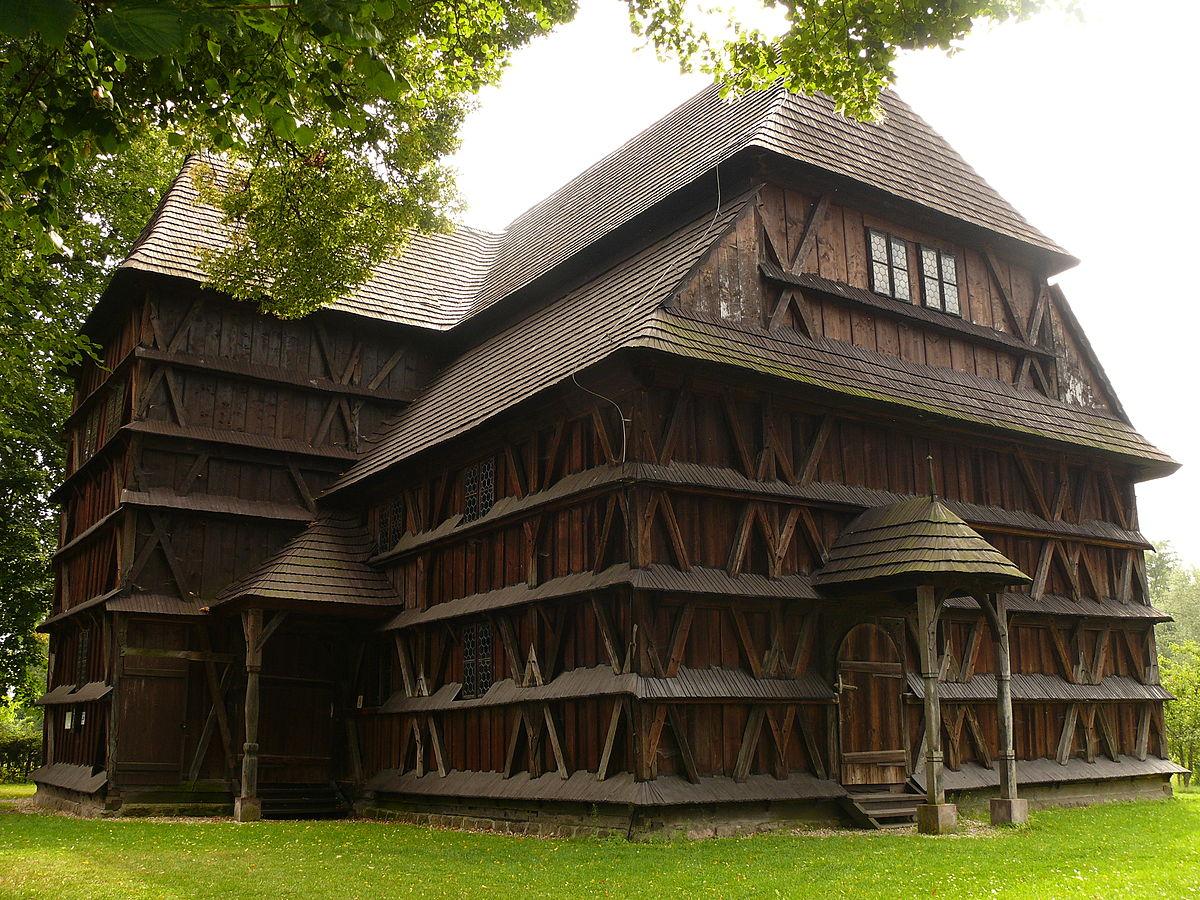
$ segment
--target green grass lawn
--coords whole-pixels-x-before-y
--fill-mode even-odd
[[[779,835],[694,842],[635,844],[605,839],[550,840],[432,830],[405,825],[360,821],[239,825],[224,821],[87,820],[17,812],[12,800],[0,800],[0,896],[106,897],[327,896],[490,896],[516,898],[600,895],[627,897],[771,896],[912,897],[1200,897],[1200,793],[1187,793],[1174,800],[1037,812],[1029,826],[1012,832],[977,828],[971,834],[940,838],[903,834],[855,833]],[[12,787],[3,787],[0,798],[14,796]]]

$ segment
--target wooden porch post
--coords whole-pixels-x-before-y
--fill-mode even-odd
[[[1013,715],[1012,711],[1010,646],[1006,612],[1002,595],[992,593],[979,601],[988,615],[995,639],[997,654],[997,710],[999,745],[998,759],[1000,780],[1000,797],[990,800],[990,816],[993,824],[1022,824],[1028,820],[1028,801],[1018,799],[1015,760]]]
[[[235,803],[235,820],[243,822],[256,821],[261,818],[261,804],[257,794],[258,762],[259,683],[261,667],[261,657],[262,609],[243,610],[242,619],[246,648],[246,689],[244,706],[245,720],[245,742],[243,748],[241,791]]]
[[[918,639],[922,677],[924,684],[925,732],[925,766],[927,801],[917,809],[918,831],[927,834],[942,834],[954,832],[957,825],[957,807],[946,802],[942,779],[941,720],[938,687],[939,669],[937,657],[936,634],[938,615],[938,601],[934,587],[924,586],[917,589],[918,625]]]

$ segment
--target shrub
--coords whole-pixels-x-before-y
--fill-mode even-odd
[[[42,745],[41,715],[39,710],[29,708],[13,700],[0,699],[0,783],[27,781],[32,772],[41,763]]]

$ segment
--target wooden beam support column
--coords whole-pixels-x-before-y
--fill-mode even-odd
[[[939,663],[936,646],[936,634],[939,604],[935,589],[929,585],[917,588],[918,636],[921,672],[924,685],[925,729],[925,767],[927,802],[917,808],[918,831],[927,834],[943,834],[955,832],[957,825],[957,807],[946,802],[942,781],[941,716],[939,696]]]
[[[1028,822],[1028,800],[1018,799],[1011,685],[1011,659],[1007,615],[1002,594],[995,593],[977,598],[989,620],[996,645],[997,714],[999,751],[997,757],[1000,781],[1000,797],[990,800],[990,818],[994,825],[1016,825]]]
[[[258,821],[261,817],[261,803],[257,795],[258,763],[259,686],[262,654],[262,611],[258,609],[243,610],[242,621],[246,647],[246,684],[244,708],[245,714],[245,742],[243,748],[241,791],[235,803],[235,819],[240,822]]]

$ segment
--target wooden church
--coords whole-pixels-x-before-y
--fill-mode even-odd
[[[79,368],[56,567],[43,768],[35,774],[41,802],[92,814],[233,813],[239,818],[365,814],[525,833],[731,833],[811,820],[949,831],[960,803],[988,803],[995,822],[1023,820],[1028,805],[1171,793],[1154,625],[1168,618],[1150,605],[1133,486],[1177,467],[1134,429],[1053,276],[1076,261],[1026,221],[895,95],[878,124],[847,122],[827,100],[768,89],[730,102],[706,89],[514,221],[506,231],[419,236],[351,295],[301,321],[280,321],[207,289],[199,251],[227,239],[217,213],[198,202],[187,164],[86,322],[104,357]]]

